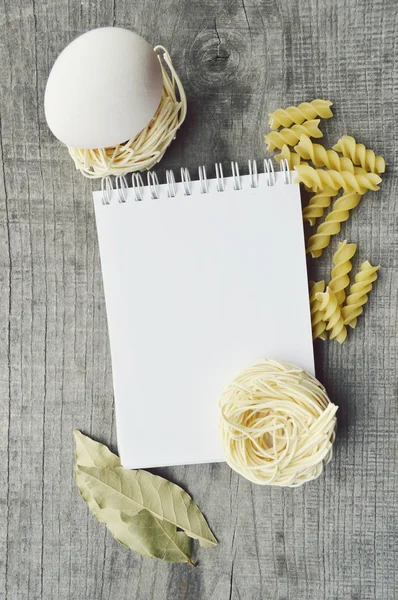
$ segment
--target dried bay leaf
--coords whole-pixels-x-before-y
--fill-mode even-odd
[[[106,466],[111,467],[120,467],[121,465],[119,457],[113,453],[103,444],[97,442],[86,436],[77,430],[73,430],[76,448],[76,462],[79,466],[98,467]]]
[[[191,541],[183,532],[178,532],[176,528],[169,524],[161,522],[144,509],[136,515],[132,517],[112,508],[101,509],[94,498],[90,488],[79,474],[78,462],[91,466],[103,464],[120,467],[120,461],[118,457],[109,451],[107,447],[92,440],[75,430],[76,452],[77,462],[75,472],[75,479],[82,497],[87,503],[91,512],[99,522],[104,523],[116,540],[135,552],[147,558],[158,558],[172,563],[185,562],[195,566],[190,557]]]
[[[142,470],[134,471],[126,470],[121,467],[111,468],[83,467],[78,467],[78,472],[90,489],[98,504],[102,509],[111,506],[131,516],[138,514],[141,510],[146,509],[157,518],[168,522],[183,530],[191,538],[198,539],[202,546],[213,546],[217,543],[203,516],[188,494],[178,486],[160,477]]]
[[[126,470],[121,467],[119,458],[106,447],[75,431],[76,451],[75,479],[81,494],[95,517],[106,526],[118,541],[143,556],[159,558],[169,562],[186,562],[193,564],[190,555],[190,538],[198,539],[202,546],[213,546],[217,543],[203,516],[189,495],[180,487],[160,477],[142,470],[134,471]]]
[[[133,551],[147,558],[158,558],[172,563],[185,562],[195,566],[190,557],[191,541],[183,532],[177,532],[176,528],[166,522],[162,522],[151,515],[148,511],[144,510],[132,517],[114,509],[100,509],[89,489],[81,478],[76,475],[76,481],[83,498],[87,503],[93,515],[106,526],[116,540]]]

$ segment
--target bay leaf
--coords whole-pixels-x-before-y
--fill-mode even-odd
[[[178,532],[176,528],[169,524],[160,522],[147,511],[143,510],[133,517],[127,515],[116,509],[101,509],[96,502],[90,488],[75,468],[75,479],[82,497],[86,502],[91,512],[99,522],[105,525],[117,541],[135,552],[147,558],[158,558],[172,563],[185,562],[195,566],[190,557],[191,541],[183,532]],[[105,445],[98,443],[76,430],[74,434],[76,445],[76,462],[88,466],[95,466],[101,464],[120,466],[120,459],[108,449]]]
[[[195,566],[190,556],[191,548],[191,540],[182,532],[178,532],[176,528],[168,523],[157,519],[145,509],[133,517],[127,515],[116,509],[109,508],[101,509],[95,501],[88,487],[82,479],[77,475],[75,479],[82,497],[87,503],[90,510],[100,523],[105,525],[117,541],[131,550],[147,558],[157,558],[171,563],[185,562]]]
[[[76,451],[76,464],[78,465],[92,467],[100,467],[104,466],[113,467],[120,467],[121,465],[119,457],[110,451],[107,446],[93,440],[89,437],[77,430],[73,431],[75,441]]]
[[[89,487],[96,501],[101,508],[113,507],[128,515],[133,516],[139,513],[142,509],[146,509],[157,518],[168,522],[182,530],[190,537],[199,540],[200,545],[206,547],[215,546],[217,542],[199,509],[190,496],[180,487],[163,478],[142,470],[127,470],[120,467],[111,468],[105,467],[101,468],[93,467],[78,466],[77,471]]]
[[[76,458],[75,479],[81,495],[88,505],[91,512],[100,522],[105,524],[115,538],[130,549],[146,557],[155,557],[171,562],[187,562],[193,566],[190,556],[190,536],[199,540],[203,546],[213,546],[217,543],[198,507],[183,489],[162,478],[143,471],[131,471],[121,468],[119,458],[105,446],[85,436],[78,431],[74,431],[76,446]],[[135,492],[134,498],[124,497],[127,488]],[[123,491],[118,482],[121,478],[124,484]]]

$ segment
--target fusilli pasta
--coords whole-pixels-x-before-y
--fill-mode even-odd
[[[358,205],[363,196],[355,192],[347,192],[335,200],[331,212],[326,216],[325,221],[318,226],[316,233],[311,236],[307,243],[307,253],[311,253],[313,258],[317,258],[321,256],[324,250],[330,243],[331,237],[339,233],[341,228],[341,223],[348,219],[350,211]],[[305,210],[304,208],[303,215]]]
[[[316,294],[319,293],[324,292],[325,288],[325,282],[323,281],[316,282],[310,281],[310,304],[311,320],[313,339],[314,340],[318,338],[325,340],[327,339],[326,327],[326,323],[324,319],[324,311],[320,311],[321,301],[316,298]]]
[[[361,266],[359,271],[355,276],[355,281],[353,285],[351,285],[346,301],[346,305],[342,308],[342,315],[345,324],[355,329],[357,322],[357,318],[363,311],[363,306],[368,300],[368,294],[372,288],[374,283],[377,279],[377,272],[381,266],[372,266],[369,261],[365,261]]]
[[[381,182],[380,174],[384,173],[386,168],[385,159],[357,142],[353,136],[343,135],[330,151],[311,138],[323,138],[319,128],[320,118],[332,117],[331,102],[317,99],[312,102],[277,110],[269,114],[271,131],[265,138],[269,150],[280,149],[276,157],[278,164],[283,159],[287,160],[290,168],[296,171],[295,183],[301,183],[312,195],[302,212],[303,220],[314,226],[334,200],[332,209],[308,240],[306,250],[314,258],[320,257],[328,246],[332,237],[340,232],[342,223],[348,220],[351,212],[360,202],[367,190],[377,191]],[[310,304],[313,339],[329,337],[343,343],[347,335],[347,325],[354,328],[368,298],[368,293],[377,277],[379,266],[374,267],[367,261],[363,263],[351,288],[349,274],[352,269],[351,260],[356,250],[356,245],[340,242],[334,255],[330,282],[326,290],[324,281],[310,282]]]
[[[355,165],[361,165],[364,169],[373,173],[381,174],[385,172],[385,159],[381,156],[377,156],[372,150],[368,149],[362,144],[358,144],[352,136],[345,135],[333,146],[333,150],[337,151],[343,154],[343,156],[348,157],[352,160]]]
[[[341,187],[345,190],[353,190],[363,195],[367,189],[375,190],[379,189],[378,185],[382,179],[376,174],[366,172],[362,169],[356,170],[354,174],[347,171],[326,170],[316,169],[308,165],[300,165],[295,167],[297,177],[296,182],[303,183],[312,189],[316,192],[322,190],[326,187],[333,189],[337,192]]]
[[[332,102],[320,99],[316,99],[311,102],[307,102],[301,103],[297,106],[290,106],[285,109],[279,108],[273,113],[269,113],[269,124],[271,129],[277,129],[280,127],[289,127],[294,123],[301,124],[305,121],[311,120],[317,117],[325,118],[329,118],[333,116],[330,106],[332,106]]]
[[[337,299],[333,291],[328,287],[325,292],[316,294],[316,299],[320,301],[321,303],[319,310],[324,311],[324,319],[327,323],[326,330],[330,332],[330,339],[336,339],[340,344],[344,342],[347,336],[347,330],[344,323],[340,307],[338,304]]]
[[[310,137],[321,138],[323,135],[318,126],[320,121],[319,119],[307,121],[300,125],[294,125],[290,128],[281,129],[280,131],[272,131],[264,137],[267,144],[267,150],[271,151],[277,148],[281,149],[284,145],[293,146],[297,144],[302,134],[305,134]]]
[[[331,203],[331,198],[336,195],[336,191],[329,188],[325,188],[324,190],[319,192],[315,194],[311,197],[307,206],[303,210],[303,220],[308,221],[312,227],[315,223],[317,218],[322,217],[324,213],[324,209],[329,207]]]
[[[327,150],[320,144],[313,143],[311,139],[306,135],[302,135],[300,138],[299,144],[295,146],[294,151],[304,160],[311,160],[311,161],[315,167],[326,167],[338,171],[348,171],[354,173],[354,165],[350,158],[341,157],[333,150]]]
[[[291,170],[296,166],[302,163],[300,156],[292,150],[285,144],[284,144],[279,154],[275,155],[275,158],[278,163],[283,159],[287,160]]]
[[[329,283],[329,290],[334,292],[338,304],[342,305],[346,297],[345,290],[351,282],[348,274],[352,269],[352,264],[350,259],[353,257],[356,251],[356,244],[351,243],[347,243],[347,239],[343,241],[339,243],[338,248],[334,255],[333,260],[334,265],[331,271],[331,279]]]

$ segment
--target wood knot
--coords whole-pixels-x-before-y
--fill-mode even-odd
[[[224,86],[236,78],[240,60],[240,53],[238,45],[233,38],[228,38],[216,27],[212,30],[207,30],[198,34],[191,48],[190,55],[190,61],[194,66],[197,75],[194,79],[194,85],[202,89],[210,84],[213,86],[218,84]]]

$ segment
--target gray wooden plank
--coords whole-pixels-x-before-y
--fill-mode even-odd
[[[6,600],[33,599],[200,598],[207,599],[392,599],[397,597],[397,410],[397,204],[396,163],[398,61],[396,39],[398,11],[394,0],[337,0],[333,3],[279,0],[168,1],[159,5],[153,2],[50,0],[46,3],[4,0],[0,14],[3,35],[0,41],[0,102],[2,170],[0,174],[0,244],[2,292],[0,299],[0,383],[4,407],[1,417],[0,450],[4,466],[0,491],[5,520],[0,532],[0,587]],[[334,460],[320,479],[295,491],[255,487],[221,464],[164,469],[161,473],[187,488],[206,515],[220,542],[216,549],[197,551],[197,569],[141,559],[116,543],[90,515],[74,487],[72,429],[76,427],[116,448],[107,326],[91,197],[92,185],[76,173],[66,151],[46,128],[42,103],[45,82],[53,61],[68,41],[86,29],[106,25],[125,26],[168,48],[186,86],[190,115],[158,169],[188,167],[236,158],[243,169],[248,157],[262,158],[266,115],[273,108],[321,96],[335,101],[335,118],[322,124],[329,145],[348,132],[386,157],[390,165],[380,194],[368,193],[338,237],[359,243],[354,269],[365,259],[382,263],[380,278],[355,332],[341,348],[335,343],[316,344],[317,372],[340,407],[339,433]],[[322,259],[308,263],[312,277],[327,278],[336,239]]]

